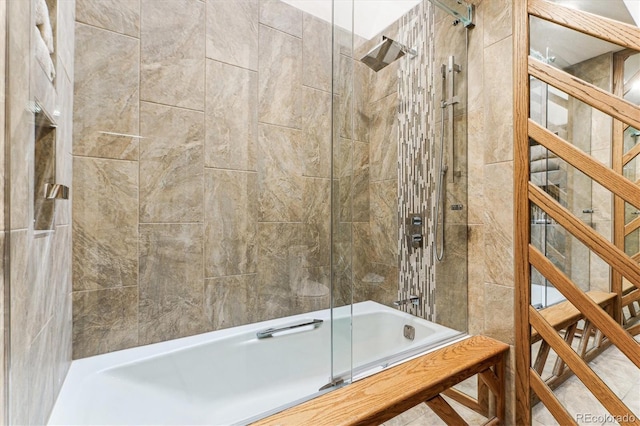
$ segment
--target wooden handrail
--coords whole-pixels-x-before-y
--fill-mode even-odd
[[[598,183],[610,191],[616,193],[632,205],[640,209],[640,188],[634,183],[594,159],[583,151],[570,144],[551,132],[530,119],[528,121],[528,132],[529,136],[572,166],[579,170]]]
[[[528,5],[528,13],[548,21],[615,44],[635,50],[640,50],[640,29],[634,26],[583,11],[542,0],[529,0]]]
[[[528,63],[529,74],[540,80],[545,82],[561,90],[579,100],[601,111],[635,127],[640,129],[640,107],[624,99],[614,95],[561,70],[546,64],[530,56]]]
[[[606,384],[576,353],[558,334],[533,307],[530,306],[529,312],[531,324],[558,355],[581,381],[612,415],[618,416],[621,420],[626,418],[631,421],[619,421],[623,425],[633,425],[640,426],[640,419],[627,416],[633,413],[613,392]]]
[[[640,143],[638,143],[623,155],[623,165],[627,164],[631,161],[639,154],[640,154]]]
[[[530,380],[531,388],[560,425],[577,426],[578,424],[574,419],[561,404],[554,394],[539,376],[535,370],[530,369]]]
[[[640,227],[640,217],[637,217],[634,219],[626,225],[624,226],[624,230],[625,236],[630,234]]]
[[[534,247],[530,246],[529,254],[532,265],[562,293],[579,311],[611,340],[639,369],[640,367],[640,343],[636,342],[631,335],[630,335],[616,323],[614,319],[601,309],[598,304],[581,291],[573,282],[538,250]]]
[[[540,207],[550,217],[566,229],[574,236],[588,247],[604,260],[613,268],[619,271],[631,283],[635,286],[640,288],[640,267],[637,262],[633,261],[626,253],[614,245],[596,231],[577,218],[570,212],[538,187],[531,182],[529,185],[529,194],[530,200]]]

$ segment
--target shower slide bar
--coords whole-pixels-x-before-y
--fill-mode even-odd
[[[274,334],[299,328],[309,326],[313,326],[314,329],[320,326],[324,321],[320,319],[314,319],[310,320],[304,320],[301,322],[296,323],[280,327],[270,328],[256,332],[257,339],[262,339],[266,338],[273,337]]]

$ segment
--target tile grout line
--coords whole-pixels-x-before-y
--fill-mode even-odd
[[[140,33],[138,37],[132,36],[128,34],[122,33],[119,32],[108,28],[104,28],[99,26],[78,20],[77,15],[75,21],[76,24],[80,24],[87,27],[103,31],[116,35],[121,36],[140,41]]]

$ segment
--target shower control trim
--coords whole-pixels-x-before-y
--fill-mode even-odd
[[[424,222],[423,215],[419,213],[411,213],[406,217],[405,222],[405,230],[404,230],[407,240],[407,246],[411,249],[415,249],[422,248],[424,244],[423,227]]]

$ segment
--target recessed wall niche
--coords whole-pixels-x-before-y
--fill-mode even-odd
[[[54,230],[55,208],[55,199],[68,199],[68,186],[55,184],[56,170],[56,125],[47,113],[36,103],[35,110],[35,168],[34,191],[34,230]]]

